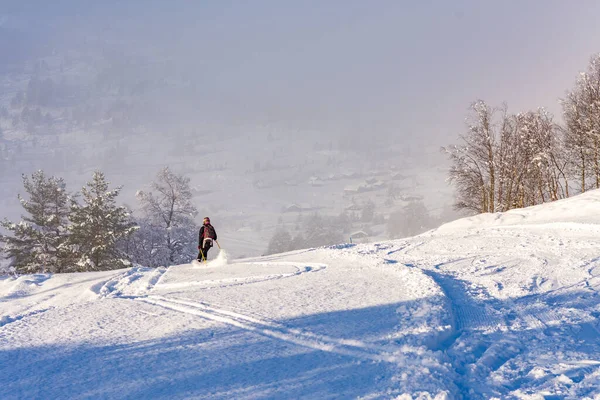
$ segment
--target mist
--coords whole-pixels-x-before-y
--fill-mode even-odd
[[[288,2],[66,1],[0,1],[0,217],[18,218],[22,211],[16,195],[23,192],[21,176],[40,169],[65,178],[71,192],[80,189],[96,170],[102,170],[113,185],[124,185],[120,201],[136,209],[136,191],[146,189],[160,168],[167,166],[191,178],[200,219],[209,214],[232,256],[263,254],[276,229],[302,232],[316,214],[338,219],[343,213],[351,221],[332,236],[346,241],[358,231],[373,239],[422,232],[456,216],[451,210],[453,191],[446,182],[448,162],[438,150],[464,131],[464,120],[469,104],[478,99],[520,111],[544,106],[560,120],[560,99],[597,49],[594,39],[600,32],[595,20],[600,10],[598,2],[528,1],[478,2],[474,1],[380,2],[338,1],[324,2]],[[420,210],[421,216],[401,217],[409,210]],[[390,221],[411,226],[389,228]]]

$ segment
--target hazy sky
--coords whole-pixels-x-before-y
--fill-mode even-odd
[[[367,175],[395,167],[403,168],[411,178],[401,183],[403,194],[422,196],[429,210],[445,210],[452,201],[452,188],[444,184],[447,172],[440,146],[456,143],[470,104],[480,98],[497,107],[505,101],[514,113],[545,106],[560,119],[559,99],[571,88],[593,54],[600,51],[600,0],[404,1],[305,0],[299,1],[79,0],[0,0],[0,101],[12,114],[1,122],[9,141],[21,135],[55,132],[37,139],[51,141],[39,148],[25,142],[21,159],[0,167],[2,215],[14,219],[21,211],[15,194],[21,190],[20,176],[41,169],[66,178],[71,188],[81,187],[96,167],[106,171],[114,184],[124,185],[123,202],[135,205],[134,193],[149,183],[158,169],[168,165],[191,177],[193,184],[211,193],[198,195],[199,208],[215,217],[230,218],[222,224],[235,234],[242,224],[260,221],[267,226],[251,249],[257,252],[268,238],[282,206],[294,202],[307,203],[336,215],[356,199],[343,195],[345,182],[336,182],[322,188],[310,186],[308,178],[356,170]],[[29,128],[18,106],[11,106],[19,91],[25,90],[39,71],[39,82],[50,77],[56,84],[49,112],[54,113],[50,125]],[[403,204],[377,205],[388,215]],[[317,148],[343,151],[329,159],[329,154],[314,152]],[[32,67],[42,58],[49,60],[48,69]],[[277,156],[273,171],[265,167]],[[241,230],[239,243],[246,243]]]
[[[460,129],[469,103],[479,97],[495,105],[506,100],[512,112],[544,106],[559,114],[558,98],[575,82],[578,71],[585,69],[590,56],[598,50],[600,2],[596,1],[302,1],[224,1],[202,2],[180,1],[138,1],[100,2],[91,1],[25,2],[5,1],[7,13],[36,23],[27,26],[45,36],[74,40],[82,38],[81,31],[121,39],[123,46],[153,47],[157,58],[168,57],[178,68],[197,72],[201,101],[215,111],[285,121],[318,129],[372,131],[424,137],[441,136],[453,141]]]

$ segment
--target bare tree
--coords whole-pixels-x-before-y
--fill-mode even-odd
[[[563,102],[563,114],[565,122],[564,134],[565,142],[565,148],[569,162],[569,166],[574,174],[578,175],[579,187],[581,192],[585,192],[586,188],[587,170],[590,157],[591,159],[589,140],[584,127],[584,122],[580,115],[580,106],[577,105],[578,100],[574,94],[571,92]]]
[[[523,139],[526,168],[528,175],[528,187],[531,200],[523,206],[542,203],[546,201],[553,201],[568,196],[568,178],[566,172],[566,161],[564,161],[563,144],[558,127],[553,121],[553,116],[543,108],[539,108],[537,111],[524,113],[517,116],[521,121],[519,133]]]
[[[501,211],[533,205],[555,200],[568,196],[568,170],[563,148],[564,144],[559,127],[553,121],[553,117],[543,108],[533,111],[512,115],[508,114],[506,104],[500,110],[493,110],[482,102],[477,102],[472,106],[473,116],[468,120],[468,133],[459,137],[463,142],[461,146],[454,146],[443,149],[449,154],[452,164],[449,174],[449,181],[456,185],[457,195],[456,208],[474,211],[479,213]],[[501,117],[496,115],[501,110]]]
[[[496,134],[493,120],[495,111],[482,100],[478,100],[471,105],[471,114],[467,119],[467,132],[460,137],[462,144],[442,148],[449,156],[452,163],[449,176],[449,181],[457,186],[457,200],[454,206],[458,209],[466,209],[478,212],[495,212],[496,173],[495,169],[496,139]]]
[[[520,154],[519,150],[520,142],[517,132],[518,126],[518,121],[513,114],[508,116],[506,106],[504,106],[503,111],[502,122],[500,130],[500,138],[496,156],[497,166],[496,170],[497,174],[497,196],[496,207],[498,211],[504,211],[513,208],[516,202],[518,190],[524,175],[524,170],[521,165]]]
[[[192,201],[192,193],[189,182],[189,178],[174,173],[166,166],[157,175],[151,186],[154,192],[138,191],[137,196],[141,204],[141,208],[145,218],[152,230],[158,230],[162,233],[163,239],[162,246],[166,252],[164,260],[160,260],[161,263],[167,263],[188,262],[189,258],[195,255],[195,245],[198,228],[193,219],[198,212]],[[149,249],[150,254],[161,254],[160,249]]]
[[[572,91],[568,92],[566,98],[562,100],[563,112],[565,123],[565,144],[568,152],[571,165],[579,178],[581,193],[591,187],[600,188],[600,53],[591,58],[587,72],[581,73]],[[592,182],[587,182],[589,177]]]

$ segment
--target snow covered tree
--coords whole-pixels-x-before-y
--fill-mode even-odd
[[[496,151],[495,160],[497,164],[495,171],[497,175],[496,182],[496,211],[503,211],[509,210],[515,206],[517,194],[525,173],[522,163],[521,144],[520,136],[518,134],[518,125],[517,120],[514,115],[508,115],[505,106],[503,113],[499,134],[499,142]]]
[[[459,209],[466,209],[478,212],[495,212],[496,170],[495,157],[496,139],[496,133],[494,125],[495,110],[490,107],[482,100],[478,100],[471,105],[471,117],[467,119],[467,132],[459,137],[463,144],[442,148],[449,156],[452,163],[449,180],[457,186],[457,200],[455,206]]]
[[[559,199],[568,196],[568,177],[564,158],[562,137],[557,125],[552,121],[553,117],[544,108],[515,115],[504,115],[499,142],[497,149],[496,162],[497,183],[496,188],[496,211],[504,211],[514,208],[519,208]]]
[[[578,100],[575,94],[571,93],[567,95],[567,99],[563,101],[563,117],[565,121],[565,147],[572,173],[577,176],[579,183],[579,190],[584,193],[587,187],[588,170],[592,156],[590,151],[591,147],[587,130],[584,126],[585,122],[581,116],[581,107],[577,104]]]
[[[27,214],[19,223],[13,223],[6,220],[0,223],[2,227],[11,232],[13,236],[1,235],[0,241],[4,242],[6,257],[13,259],[13,265],[18,272],[28,273],[43,272],[65,272],[68,268],[70,262],[69,253],[66,248],[69,207],[69,197],[66,191],[66,186],[62,178],[48,177],[41,170],[32,174],[31,179],[23,174],[23,184],[29,198],[18,197]]]
[[[580,190],[583,192],[591,187],[600,189],[600,53],[591,58],[587,72],[581,73],[573,90],[567,93],[566,98],[562,100],[563,112],[565,123],[565,144],[573,170],[578,176]]]
[[[69,229],[71,233],[69,243],[76,260],[77,269],[81,271],[91,271],[117,269],[127,267],[131,264],[126,254],[119,250],[119,242],[133,233],[138,228],[130,221],[129,214],[125,207],[116,206],[116,197],[120,194],[121,187],[110,190],[109,185],[102,172],[96,171],[91,181],[86,184],[82,189],[83,204],[79,204],[73,201],[71,205],[71,212],[69,217],[71,222]]]
[[[472,106],[476,118],[469,120],[468,133],[461,136],[463,144],[442,149],[449,154],[452,164],[449,175],[450,182],[456,185],[457,195],[456,208],[478,212],[494,212],[529,206],[566,197],[569,193],[569,177],[566,158],[564,152],[564,141],[559,128],[553,121],[553,117],[544,108],[515,115],[509,115],[504,105],[501,118],[494,118],[495,111],[479,101]]]
[[[563,144],[560,131],[554,122],[552,115],[542,108],[537,110],[519,114],[515,117],[517,122],[517,134],[519,138],[520,146],[515,146],[519,150],[521,163],[517,163],[524,172],[525,176],[519,188],[517,207],[525,207],[563,198],[568,195],[568,179],[564,157]]]
[[[167,252],[163,245],[164,241],[164,236],[159,228],[153,225],[151,221],[146,217],[136,220],[139,229],[124,242],[124,251],[131,257],[131,261],[138,264],[149,267],[157,267],[166,265],[164,260],[167,260]]]
[[[141,209],[145,222],[144,229],[140,231],[137,240],[143,241],[147,249],[146,256],[136,261],[148,266],[169,265],[188,262],[197,255],[197,237],[199,228],[194,219],[198,212],[192,201],[192,192],[189,178],[173,172],[166,166],[157,175],[155,180],[151,185],[154,192],[139,191],[137,196],[141,204]],[[155,240],[157,234],[163,238],[159,241]]]

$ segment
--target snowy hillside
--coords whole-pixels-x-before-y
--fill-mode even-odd
[[[373,244],[337,246],[228,262],[224,251],[206,265],[191,264],[154,269],[137,268],[108,272],[55,275],[34,275],[0,279],[0,399],[41,398],[367,398],[470,398],[600,398],[600,299],[600,190],[569,199],[532,208],[463,219],[413,238]]]

